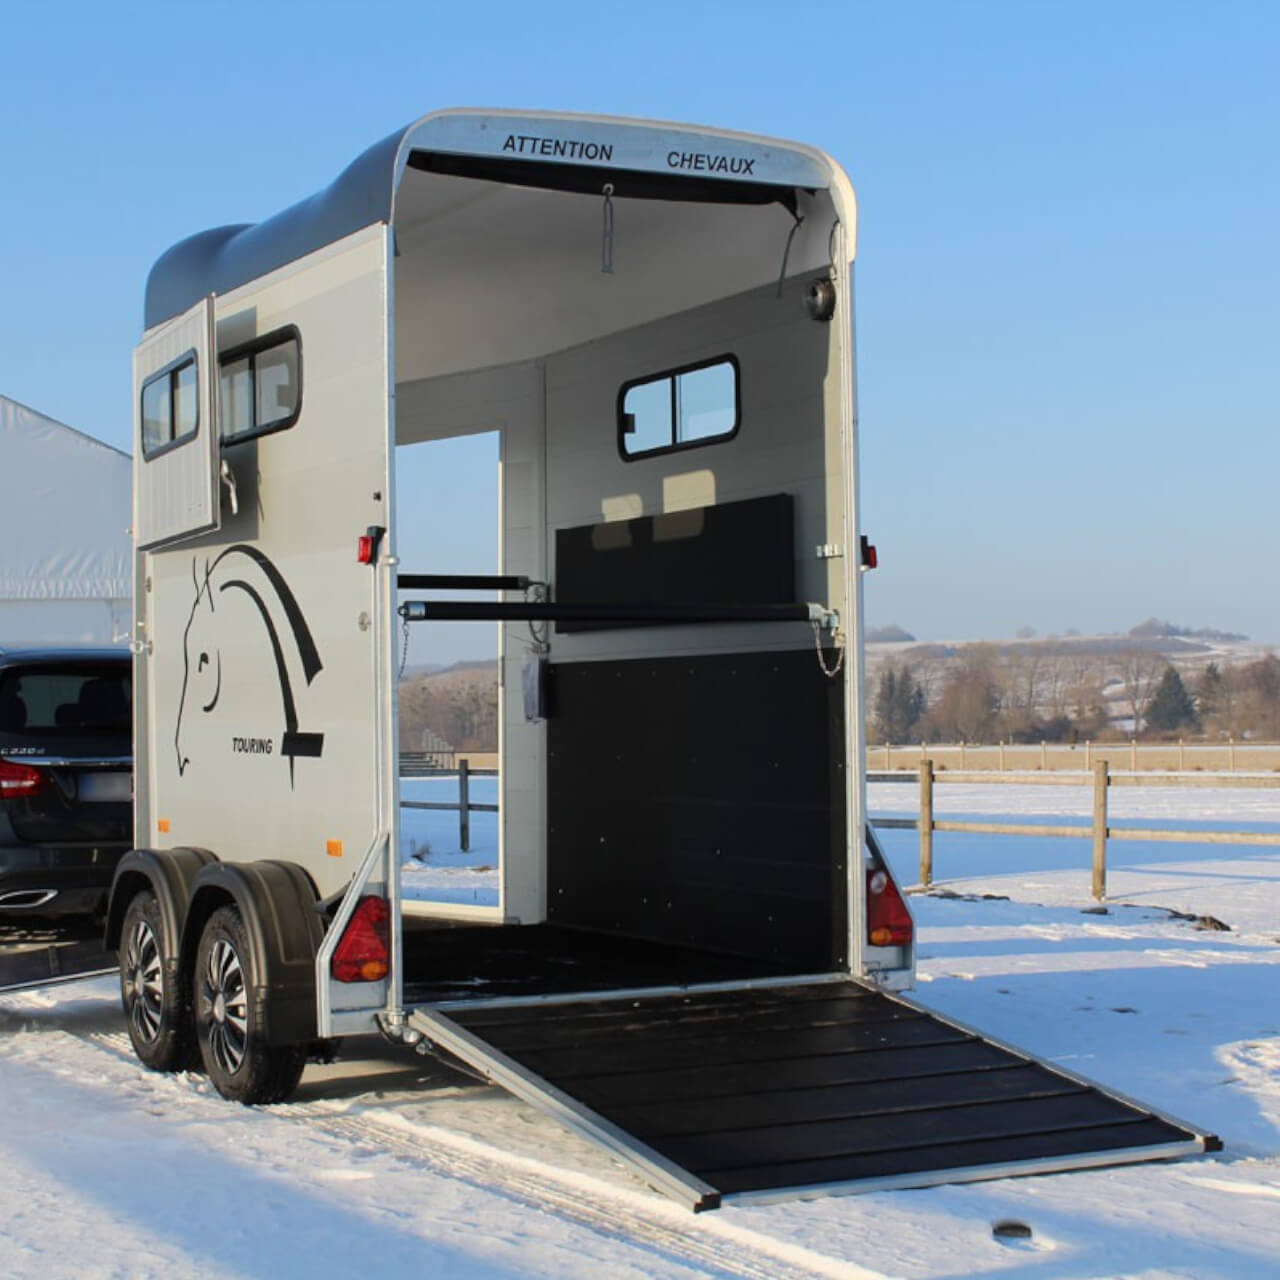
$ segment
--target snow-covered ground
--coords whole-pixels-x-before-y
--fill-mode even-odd
[[[454,811],[401,809],[402,891],[407,898],[441,902],[491,906],[498,906],[498,823],[494,814],[472,812],[470,848],[466,854],[460,850],[459,814]],[[402,779],[402,800],[457,804],[460,796],[457,776]],[[497,777],[477,777],[468,782],[471,803],[496,804],[498,795]]]
[[[1225,1151],[1203,1159],[910,1191],[727,1208],[695,1218],[649,1191],[607,1157],[519,1102],[416,1057],[369,1042],[350,1061],[309,1069],[294,1103],[249,1110],[222,1102],[200,1076],[157,1077],[140,1069],[129,1054],[113,982],[104,980],[0,998],[0,1089],[9,1106],[0,1134],[0,1275],[18,1277],[486,1277],[974,1277],[1219,1277],[1242,1280],[1280,1277],[1280,849],[1113,842],[1106,915],[1088,899],[1089,841],[938,834],[934,865],[944,896],[913,895],[920,936],[919,995],[929,1005],[1223,1136]],[[1133,789],[1112,793],[1112,821],[1280,828],[1280,792]],[[938,813],[1087,818],[1087,789],[940,785]],[[456,856],[456,814],[428,814],[439,833],[405,836],[432,842],[426,873],[496,856],[493,816],[473,815],[473,858]],[[915,882],[916,834],[894,831],[882,836],[904,883]],[[873,785],[872,813],[911,813],[912,787]],[[1030,1237],[995,1237],[994,1223],[1025,1223]],[[1196,927],[1201,917],[1215,917],[1228,931]]]

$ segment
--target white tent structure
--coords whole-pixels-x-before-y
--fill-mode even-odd
[[[0,648],[42,644],[126,644],[131,613],[131,459],[125,454],[0,394]]]

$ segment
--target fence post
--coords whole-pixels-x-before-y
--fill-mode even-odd
[[[1229,737],[1229,768],[1230,772],[1234,773],[1236,768],[1235,745],[1234,735]]]
[[[1106,760],[1100,760],[1094,768],[1092,893],[1095,901],[1102,901],[1106,895],[1106,856],[1108,789],[1109,785],[1108,766]]]
[[[470,834],[469,775],[469,761],[464,757],[459,763],[458,775],[459,781],[460,844],[461,852],[469,852]]]
[[[919,815],[920,853],[920,877],[922,885],[926,888],[931,887],[933,875],[933,789],[934,773],[932,761],[927,759],[921,762],[919,773],[920,787]]]
[[[1131,770],[1136,772],[1138,768],[1138,749],[1136,736],[1131,738]]]
[[[999,768],[1001,772],[1005,771],[1006,764],[1005,751],[1005,741],[1001,738],[999,745]]]
[[[886,742],[884,749],[885,756],[884,761],[884,769],[888,772],[891,768],[891,748],[890,744]]]
[[[960,746],[960,764],[962,772],[966,767],[967,763],[966,756],[966,741],[962,738]]]
[[[1086,740],[1086,769],[1092,769],[1092,747],[1091,740]]]
[[[1179,771],[1185,771],[1185,746],[1184,741],[1181,737],[1178,741],[1179,753]]]
[[[1045,740],[1042,740],[1041,745],[1041,771],[1047,771],[1047,744]]]

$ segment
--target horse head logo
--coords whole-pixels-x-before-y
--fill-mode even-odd
[[[296,757],[319,757],[323,750],[324,734],[299,731],[294,679],[298,673],[308,687],[323,667],[314,641],[294,595],[276,566],[259,549],[236,543],[201,568],[196,557],[192,563],[194,597],[183,640],[183,679],[174,738],[179,775],[184,775],[191,759],[184,747],[184,723],[190,728],[192,718],[215,713],[223,693],[224,668],[220,627],[227,625],[227,610],[217,611],[218,600],[226,592],[242,593],[253,605],[270,647],[279,688],[283,726],[278,753],[288,758],[292,786]]]

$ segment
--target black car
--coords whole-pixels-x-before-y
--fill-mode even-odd
[[[131,658],[120,650],[34,649],[0,651],[0,917],[94,913],[103,908],[115,866],[132,841]]]

